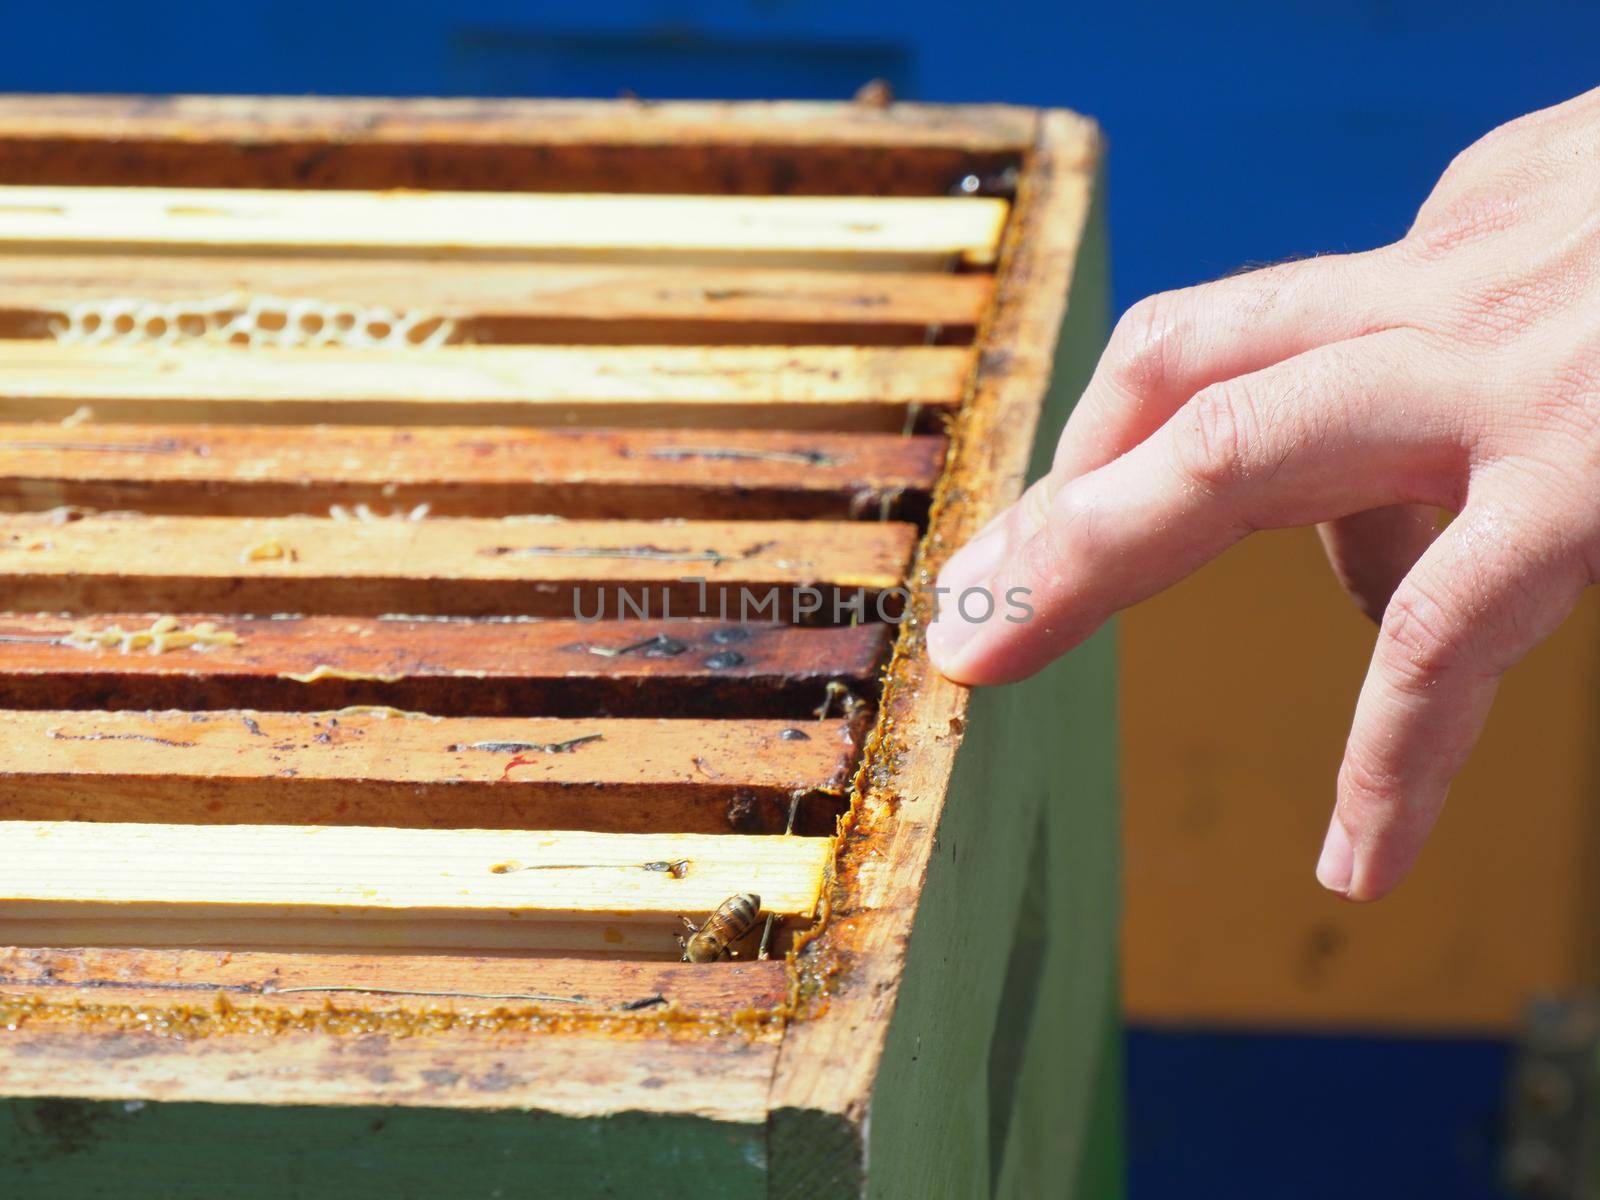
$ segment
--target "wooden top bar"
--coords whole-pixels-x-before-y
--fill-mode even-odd
[[[155,633],[161,613],[99,613],[80,618],[33,614],[0,614],[0,708],[208,709],[249,708],[308,711],[368,704],[459,716],[810,716],[826,703],[829,685],[845,687],[861,698],[873,693],[892,629],[883,623],[804,628],[766,622],[731,623],[708,619],[645,621],[378,619],[355,617],[241,617],[224,614],[167,614],[171,632]],[[209,638],[194,633],[209,624],[217,633]]]
[[[0,1004],[6,995],[83,1003],[174,1004],[186,993],[213,1005],[219,991],[237,1005],[273,1000],[280,1007],[336,1005],[361,1011],[440,1009],[464,1013],[505,1008],[509,1004],[546,1005],[556,1012],[693,1010],[722,1016],[782,1004],[787,986],[786,966],[779,960],[736,960],[706,972],[700,964],[485,955],[324,952],[287,955],[280,952],[173,949],[111,950],[94,947],[60,948],[0,947]]]
[[[0,830],[0,922],[13,917],[22,905],[54,901],[74,904],[225,905],[264,910],[324,909],[330,916],[452,912],[493,921],[525,912],[707,914],[740,890],[759,893],[766,913],[809,915],[831,847],[830,840],[787,837],[701,838],[680,834],[580,834],[569,831],[441,831],[339,827],[241,826],[2,821]]]
[[[175,346],[65,345],[39,340],[0,340],[0,420],[61,419],[84,407],[102,421],[389,424],[617,425],[901,430],[908,405],[947,410],[957,405],[972,359],[970,349],[949,347],[661,347],[447,346],[435,349],[257,349],[200,345]]]
[[[412,143],[424,134],[432,141],[473,144],[605,145],[686,150],[701,145],[879,146],[891,149],[953,148],[1021,151],[1031,147],[1037,128],[1037,110],[1004,105],[897,104],[890,108],[848,103],[801,101],[605,101],[573,99],[394,98],[216,95],[60,95],[0,93],[0,139],[76,137],[103,143],[138,138],[184,142],[229,141],[249,145],[271,145],[285,140]]]
[[[0,586],[13,610],[91,612],[132,610],[380,614],[398,612],[470,616],[521,615],[598,618],[639,616],[620,607],[619,588],[651,599],[650,617],[720,615],[723,596],[736,620],[772,618],[759,608],[772,595],[780,616],[788,613],[798,587],[815,586],[822,597],[814,614],[828,620],[827,602],[835,592],[888,590],[899,585],[917,535],[909,524],[858,522],[681,522],[482,519],[340,521],[323,518],[234,518],[30,513],[0,516]]]
[[[745,194],[944,195],[968,175],[1003,178],[1032,145],[1038,126],[1037,112],[1000,106],[870,105],[807,103],[665,103],[525,100],[374,100],[309,97],[72,97],[0,95],[0,181],[16,183],[347,188],[437,188],[483,190],[681,192]],[[1083,137],[1080,150],[1086,160],[1092,153],[1092,138]]]
[[[319,713],[201,712],[0,711],[0,816],[10,819],[107,822],[144,820],[195,824],[342,825],[472,829],[538,828],[602,831],[680,830],[701,833],[783,832],[792,800],[803,802],[797,818],[805,832],[829,832],[858,750],[847,721],[822,721],[583,718],[440,718],[358,709]]]
[[[305,438],[274,426],[59,425],[35,422],[0,425],[0,510],[48,509],[65,504],[163,514],[248,515],[325,515],[331,507],[364,504],[377,513],[408,512],[423,504],[433,516],[484,516],[546,513],[574,517],[852,517],[873,519],[924,508],[943,459],[943,437],[759,431],[321,427]]]
[[[615,261],[690,264],[719,262],[752,266],[842,266],[863,269],[930,269],[957,262],[991,264],[1007,210],[1005,201],[976,198],[892,198],[648,196],[122,188],[12,187],[0,188],[0,250],[42,253],[73,247],[129,252],[199,248],[263,253],[515,258],[542,261]]]
[[[455,320],[462,341],[473,342],[607,343],[664,342],[695,344],[922,343],[934,328],[943,336],[969,339],[993,290],[993,277],[988,274],[551,263],[189,254],[175,255],[60,254],[0,256],[0,335],[43,338],[73,305],[131,298],[162,303],[216,301],[235,293],[370,308],[405,308],[441,314]]]
[[[764,911],[786,917],[811,914],[832,855],[831,839],[786,837],[699,837],[681,834],[583,834],[564,832],[176,825],[0,821],[0,941],[12,945],[201,945],[225,938],[225,944],[312,946],[402,945],[413,948],[506,948],[673,955],[680,915],[706,916],[732,895],[747,891],[760,895]]]

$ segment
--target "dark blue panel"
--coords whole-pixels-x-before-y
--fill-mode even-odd
[[[1128,1036],[1130,1200],[1420,1200],[1508,1200],[1497,1183],[1502,1114],[1512,1048],[1499,1041],[1389,1039],[1138,1030]]]

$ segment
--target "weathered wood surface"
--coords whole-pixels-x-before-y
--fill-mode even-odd
[[[682,916],[704,918],[733,894],[759,894],[764,910],[781,917],[809,917],[833,852],[828,838],[613,834],[560,831],[428,830],[326,826],[191,825],[0,820],[0,944],[23,946],[317,946],[490,949],[677,957]]]
[[[870,1194],[885,1196],[939,1194],[1112,1200],[1121,1195],[1121,1097],[1117,974],[1119,879],[1116,631],[1108,627],[1051,668],[1017,685],[973,693],[903,970],[898,999],[873,1088],[869,1140]],[[1072,285],[1028,479],[1038,478],[1050,466],[1056,431],[1089,378],[1109,327],[1104,220],[1098,189],[1073,266]],[[943,986],[952,962],[959,962],[968,987]],[[937,1157],[921,1152],[928,1144],[952,1148]],[[1005,819],[995,820],[995,799],[1005,804]]]
[[[217,635],[192,645],[162,650],[155,613],[98,613],[82,618],[0,612],[0,708],[193,709],[257,708],[308,711],[376,704],[446,716],[726,715],[812,717],[837,683],[861,699],[873,694],[892,628],[880,623],[802,628],[767,622],[740,624],[707,619],[636,621],[417,619],[330,617],[240,617],[223,614],[185,614],[173,618],[178,639],[209,623]]]
[[[517,1006],[547,1006],[555,1015],[672,1010],[727,1017],[783,1004],[788,972],[780,960],[732,960],[707,971],[705,964],[491,955],[213,950],[178,948],[46,948],[0,947],[0,1002],[36,998],[52,1004],[177,1004],[214,1005],[219,992],[231,1007],[265,1006],[278,1013],[330,1004],[360,1012],[481,1012]]]
[[[368,505],[376,513],[407,512],[424,503],[435,516],[484,516],[547,513],[573,517],[882,517],[887,513],[922,513],[943,461],[945,438],[933,435],[802,433],[755,431],[325,427],[304,438],[276,426],[92,425],[62,428],[52,422],[0,424],[0,509],[24,510],[76,505],[164,514],[249,515],[326,514],[332,506]]]
[[[562,521],[458,519],[411,521],[337,521],[325,518],[232,518],[111,515],[64,519],[61,514],[0,515],[0,589],[12,609],[88,613],[145,608],[188,611],[377,614],[396,612],[459,615],[627,616],[616,597],[622,588],[649,601],[650,617],[722,615],[725,598],[731,619],[772,617],[772,610],[741,611],[773,597],[780,617],[789,615],[795,587],[818,587],[822,620],[832,616],[831,594],[880,592],[898,586],[917,534],[915,527],[899,523]]]
[[[28,710],[0,712],[0,817],[10,820],[295,825],[358,825],[450,829],[539,829],[735,833],[782,832],[798,793],[798,829],[828,834],[857,751],[848,720],[756,720],[434,718],[362,711],[287,713],[237,711],[105,712]]]
[[[826,103],[629,103],[559,100],[377,99],[217,96],[46,96],[0,95],[0,181],[19,184],[650,192],[836,195],[939,195],[969,176],[1001,183],[1033,143],[1037,112],[1004,106],[869,105]]]
[[[962,347],[571,347],[448,346],[434,349],[362,350],[182,346],[62,345],[49,340],[0,339],[0,415],[9,420],[65,418],[84,407],[99,421],[401,424],[560,424],[901,430],[911,405],[942,411],[958,403],[972,352]]]
[[[784,1039],[773,1090],[774,1196],[854,1195],[866,1184],[868,1128],[883,1136],[869,1116],[906,964],[922,883],[927,878],[971,694],[933,671],[920,644],[930,609],[925,595],[914,606],[885,692],[880,726],[884,740],[869,748],[855,828],[828,899],[831,914],[824,933],[802,956],[823,971],[832,960],[844,973],[828,990],[824,1016],[794,1023]],[[1035,436],[1095,185],[1083,165],[1094,160],[1097,136],[1093,125],[1069,114],[1047,114],[1038,153],[1029,163],[1003,253],[1000,291],[985,343],[1006,347],[1006,355],[984,356],[955,434],[946,488],[958,490],[960,503],[935,503],[930,529],[912,569],[913,578],[932,579],[946,557],[1021,491],[1032,461]],[[869,1183],[882,1194],[895,1194],[896,1183],[925,1179],[930,1163],[948,1160],[905,1144],[897,1156],[899,1179],[888,1166]],[[985,935],[981,914],[966,914],[964,946],[975,947]],[[920,1194],[914,1181],[899,1194]]]
[[[8,1096],[67,1096],[157,1103],[191,1101],[248,1106],[271,1094],[274,1107],[359,1105],[522,1111],[519,1120],[529,1121],[528,1109],[570,1117],[611,1116],[622,1111],[676,1113],[728,1121],[760,1123],[776,1051],[776,1033],[720,1038],[618,1037],[609,1032],[538,1036],[519,1026],[504,1032],[449,1031],[414,1037],[355,1034],[331,1037],[316,1032],[164,1039],[142,1029],[119,1030],[39,1020],[6,1032]],[[619,1106],[624,1097],[654,1098],[652,1106]]]
[[[198,254],[136,256],[80,253],[0,256],[0,337],[47,337],[62,314],[76,305],[129,299],[168,304],[263,296],[394,311],[400,308],[448,316],[466,342],[758,344],[920,344],[933,334],[948,340],[968,341],[994,290],[991,274],[947,273],[548,263],[227,256]]]

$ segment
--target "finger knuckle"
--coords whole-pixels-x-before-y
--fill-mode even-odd
[[[1105,360],[1113,383],[1131,394],[1140,395],[1159,389],[1163,382],[1178,373],[1182,347],[1189,325],[1185,312],[1184,293],[1168,292],[1146,297],[1130,307],[1118,321],[1108,345]]]
[[[1175,441],[1179,468],[1186,477],[1209,492],[1225,492],[1248,481],[1253,452],[1262,437],[1259,410],[1247,388],[1234,381],[1209,387],[1197,394],[1183,410]]]
[[[1367,827],[1386,818],[1390,802],[1405,795],[1406,780],[1396,764],[1386,761],[1381,753],[1353,743],[1347,750],[1339,771],[1337,785],[1338,799],[1336,810],[1348,827]]]
[[[1408,578],[1397,588],[1386,609],[1381,624],[1377,654],[1388,683],[1403,694],[1424,696],[1442,676],[1455,669],[1463,661],[1460,625],[1448,607],[1425,586]]]
[[[1488,186],[1477,184],[1465,186],[1453,195],[1436,193],[1423,207],[1407,241],[1417,256],[1425,261],[1434,261],[1449,256],[1455,251],[1511,229],[1522,219],[1523,205],[1515,189],[1498,181]]]
[[[1017,559],[1022,574],[1034,585],[1055,594],[1070,593],[1088,577],[1081,567],[1091,552],[1096,534],[1096,517],[1093,506],[1077,489],[1068,488],[1041,504],[1037,515],[1019,518],[1026,522],[1023,534],[1014,544],[1018,546]],[[1080,569],[1070,569],[1075,562]]]

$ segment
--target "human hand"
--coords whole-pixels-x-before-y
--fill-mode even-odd
[[[965,684],[995,684],[1028,676],[1088,636],[1114,612],[1165,589],[1256,529],[1318,523],[1336,575],[1358,605],[1381,624],[1338,776],[1336,805],[1316,874],[1325,887],[1359,901],[1382,897],[1408,872],[1442,807],[1449,784],[1479,736],[1501,675],[1562,622],[1600,569],[1600,89],[1496,129],[1453,161],[1402,240],[1371,252],[1291,263],[1144,300],[1124,315],[1060,440],[1052,472],[949,561],[938,583],[950,591],[928,636],[929,653],[942,672]],[[967,623],[954,599],[975,586],[1001,599],[1014,587],[1031,589],[1032,620]],[[1439,533],[1439,508],[1460,514]]]

